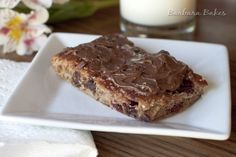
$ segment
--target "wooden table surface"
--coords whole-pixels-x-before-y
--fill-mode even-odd
[[[230,138],[226,141],[203,140],[186,138],[143,135],[136,135],[112,133],[96,132],[92,132],[98,149],[100,157],[151,157],[172,156],[176,157],[181,156],[209,156],[218,157],[236,156],[236,0],[198,0],[198,10],[207,9],[213,9],[217,8],[226,12],[228,16],[201,16],[197,18],[197,28],[193,40],[207,42],[223,44],[227,46],[230,54],[231,81],[232,101],[232,130]],[[52,25],[55,32],[74,32],[94,34],[105,34],[117,32],[120,32],[119,27],[119,21],[120,19],[118,6],[97,11],[97,13],[90,17],[83,19],[67,21],[67,22]],[[30,61],[33,56],[20,57],[13,54],[5,55],[0,54],[0,58],[8,58],[20,61]]]

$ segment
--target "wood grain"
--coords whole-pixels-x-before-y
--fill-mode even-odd
[[[223,17],[221,16],[201,16],[197,17],[197,29],[192,40],[215,43],[220,43],[226,45],[229,51],[230,56],[232,103],[232,130],[230,138],[226,141],[222,141],[204,140],[184,138],[159,136],[137,135],[97,132],[92,132],[98,149],[100,157],[168,157],[190,157],[188,156],[199,157],[209,156],[216,157],[231,157],[236,156],[236,8],[236,0],[198,0],[198,10],[201,11],[204,9],[212,9],[217,8],[226,11],[227,15]],[[73,20],[58,24],[52,25],[55,32],[73,32],[95,34],[105,34],[119,32],[119,21],[120,19],[118,6],[101,10],[94,15],[85,19]],[[0,55],[0,58],[8,58],[19,61],[26,60],[31,60],[34,56],[20,57],[12,54],[10,55]]]

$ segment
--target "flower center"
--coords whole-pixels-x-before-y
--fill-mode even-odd
[[[21,18],[19,16],[15,16],[6,23],[6,27],[10,30],[9,35],[9,37],[18,43],[24,31],[23,23]]]

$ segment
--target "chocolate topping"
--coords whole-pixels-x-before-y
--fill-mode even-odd
[[[127,38],[122,35],[108,35],[99,38],[89,43],[83,44],[71,49],[73,49],[73,55],[79,57],[83,65],[79,68],[89,67],[94,76],[99,76],[112,83],[118,88],[122,87],[122,91],[123,90],[127,92],[132,92],[136,93],[140,95],[148,96],[153,95],[167,91],[174,91],[179,88],[188,70],[188,66],[181,62],[176,60],[174,57],[170,56],[168,52],[164,51],[160,51],[159,53],[151,54],[146,52],[142,49],[138,47],[135,47],[133,43],[127,40]]]

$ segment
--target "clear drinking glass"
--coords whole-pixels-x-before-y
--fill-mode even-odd
[[[121,31],[127,35],[134,36],[140,36],[147,37],[145,36],[164,37],[173,37],[187,34],[192,33],[195,29],[195,16],[194,16],[196,8],[196,0],[120,0],[120,7],[121,21],[120,25]]]

